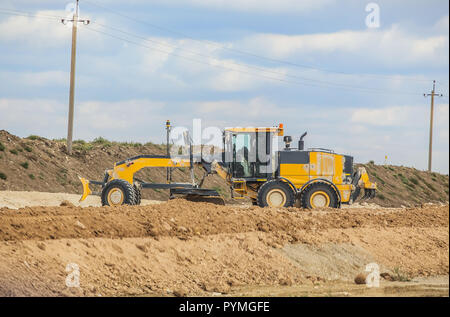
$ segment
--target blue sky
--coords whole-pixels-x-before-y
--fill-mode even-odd
[[[449,4],[447,0],[421,1],[374,1],[380,7],[380,28],[368,28],[365,22],[367,1],[303,0],[130,0],[80,0],[81,18],[89,18],[93,23],[79,28],[78,42],[74,137],[78,139],[92,139],[98,136],[120,141],[162,142],[164,138],[163,122],[170,118],[178,126],[191,127],[193,118],[202,118],[203,127],[254,126],[271,126],[283,122],[288,133],[296,139],[307,130],[306,146],[330,148],[353,155],[358,163],[373,160],[381,165],[388,155],[388,163],[425,169],[427,165],[429,102],[422,94],[431,91],[431,80],[437,79],[437,90],[445,96],[436,99],[433,169],[448,174],[449,156],[449,63]],[[0,128],[20,136],[37,134],[52,138],[66,137],[69,82],[71,29],[58,21],[70,13],[65,10],[69,0],[0,0]]]

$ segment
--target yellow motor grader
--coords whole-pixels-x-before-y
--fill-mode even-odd
[[[369,199],[375,197],[377,185],[369,180],[369,176],[363,166],[355,169],[352,156],[338,154],[331,150],[319,148],[304,149],[305,132],[300,138],[297,148],[291,148],[292,136],[284,136],[284,128],[282,124],[275,127],[253,128],[231,128],[223,130],[223,148],[219,156],[211,154],[204,155],[202,146],[199,153],[193,153],[193,143],[189,140],[189,154],[184,156],[170,155],[169,148],[170,122],[166,121],[168,155],[140,155],[115,163],[113,168],[106,171],[103,181],[93,181],[80,177],[83,187],[82,201],[91,193],[90,184],[101,186],[101,194],[102,205],[118,206],[123,204],[139,205],[141,200],[141,190],[146,188],[161,189],[169,189],[171,199],[180,196],[193,201],[207,201],[224,205],[224,200],[216,190],[201,188],[205,177],[212,174],[218,174],[229,185],[232,198],[237,199],[250,198],[254,205],[262,207],[286,207],[295,206],[312,209],[329,207],[338,208],[343,204],[352,204],[358,197],[362,188],[365,192],[363,199]],[[143,182],[135,178],[135,173],[145,167],[167,167],[167,183],[161,184]],[[187,168],[191,170],[191,183],[173,183],[171,177],[172,168]],[[193,172],[196,165],[202,166],[205,172],[204,178],[197,184]],[[283,136],[284,146],[281,150],[277,142]]]

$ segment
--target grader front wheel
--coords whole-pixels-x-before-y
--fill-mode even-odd
[[[130,185],[126,180],[116,179],[109,182],[103,187],[101,195],[102,206],[118,206],[126,204],[129,205],[134,205],[136,200],[136,194],[134,189],[132,185]]]

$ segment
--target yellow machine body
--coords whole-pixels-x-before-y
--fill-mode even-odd
[[[290,148],[291,137],[284,135],[284,126],[281,124],[275,127],[251,128],[231,128],[224,131],[224,145],[221,162],[206,163],[201,155],[199,160],[194,160],[192,143],[188,157],[173,158],[168,155],[140,155],[115,163],[112,169],[106,170],[104,181],[94,181],[79,177],[83,187],[82,201],[92,193],[89,184],[102,185],[102,205],[140,204],[141,188],[170,189],[170,197],[178,194],[193,198],[218,198],[222,204],[224,202],[217,191],[201,188],[203,179],[199,184],[194,180],[193,165],[202,165],[206,172],[204,176],[215,173],[225,180],[230,187],[233,198],[249,198],[258,206],[287,207],[296,204],[305,208],[340,207],[342,203],[351,203],[358,197],[360,189],[364,189],[366,198],[373,198],[377,185],[371,182],[365,169],[360,167],[355,171],[353,165],[353,158],[347,155],[337,154],[330,150],[319,149],[303,150],[303,135],[300,139],[298,149]],[[146,183],[135,179],[135,174],[140,170],[147,167],[167,167],[167,184]],[[191,183],[171,183],[171,168],[187,168],[191,169]],[[274,148],[274,142],[280,136],[284,136],[285,148],[280,150]],[[264,163],[259,157],[255,160],[249,159],[249,154],[260,153],[262,150],[268,158]],[[165,126],[169,134],[170,128],[170,121]],[[265,170],[261,167],[272,167]]]

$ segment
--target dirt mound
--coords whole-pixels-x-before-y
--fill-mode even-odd
[[[449,199],[449,176],[433,172],[431,173],[412,168],[400,166],[382,165],[369,164],[364,165],[372,181],[377,182],[378,189],[376,198],[369,202],[387,207],[414,206],[419,206],[424,203],[432,202],[435,203],[437,202],[448,203]]]
[[[448,226],[448,206],[431,206],[423,208],[393,210],[374,210],[368,211],[360,209],[309,211],[295,208],[279,209],[233,206],[219,206],[207,203],[191,202],[181,199],[177,199],[162,204],[143,206],[97,207],[31,207],[15,210],[4,208],[0,209],[0,240],[12,240],[78,238],[89,238],[100,237],[113,238],[136,237],[155,237],[168,236],[186,239],[196,236],[253,232],[270,232],[275,243],[299,242],[312,242],[305,239],[301,232],[333,229],[391,227],[419,227]],[[75,225],[77,221],[83,223],[85,231]]]
[[[64,141],[50,140],[36,136],[31,136],[27,138],[19,138],[1,129],[0,134],[0,190],[9,190],[76,193],[80,194],[82,190],[78,175],[92,179],[101,180],[105,170],[111,168],[115,162],[141,154],[165,154],[165,145],[148,144],[111,142],[101,138],[89,143],[82,141],[74,141],[74,153],[71,157],[66,154],[66,146]],[[379,189],[377,198],[371,202],[387,207],[414,206],[429,202],[449,202],[449,176],[436,173],[429,173],[412,168],[393,166],[379,166],[372,164],[365,164],[371,179],[377,182]],[[150,182],[164,183],[166,178],[166,170],[162,168],[146,168],[137,173],[137,178]],[[215,189],[224,196],[230,202],[229,188],[219,176],[212,175],[206,179],[204,187]],[[168,195],[167,191],[155,189],[143,191],[144,198],[155,200],[168,200]],[[175,169],[173,173],[174,181],[187,182],[190,178],[188,169]],[[201,178],[204,173],[198,168],[195,172],[197,180]]]
[[[238,206],[219,206],[206,203],[195,203],[182,200],[175,200],[157,205],[113,207],[29,207],[16,210],[6,208],[0,209],[0,256],[3,260],[0,265],[0,295],[197,295],[232,292],[236,287],[252,285],[314,285],[331,280],[349,281],[370,262],[378,262],[383,271],[404,275],[408,277],[447,274],[449,266],[448,247],[449,207],[430,205],[422,208],[384,209],[357,209],[309,211],[294,208],[278,209]],[[82,275],[81,288],[67,288],[64,281],[67,275],[65,269],[68,263],[77,263]]]

